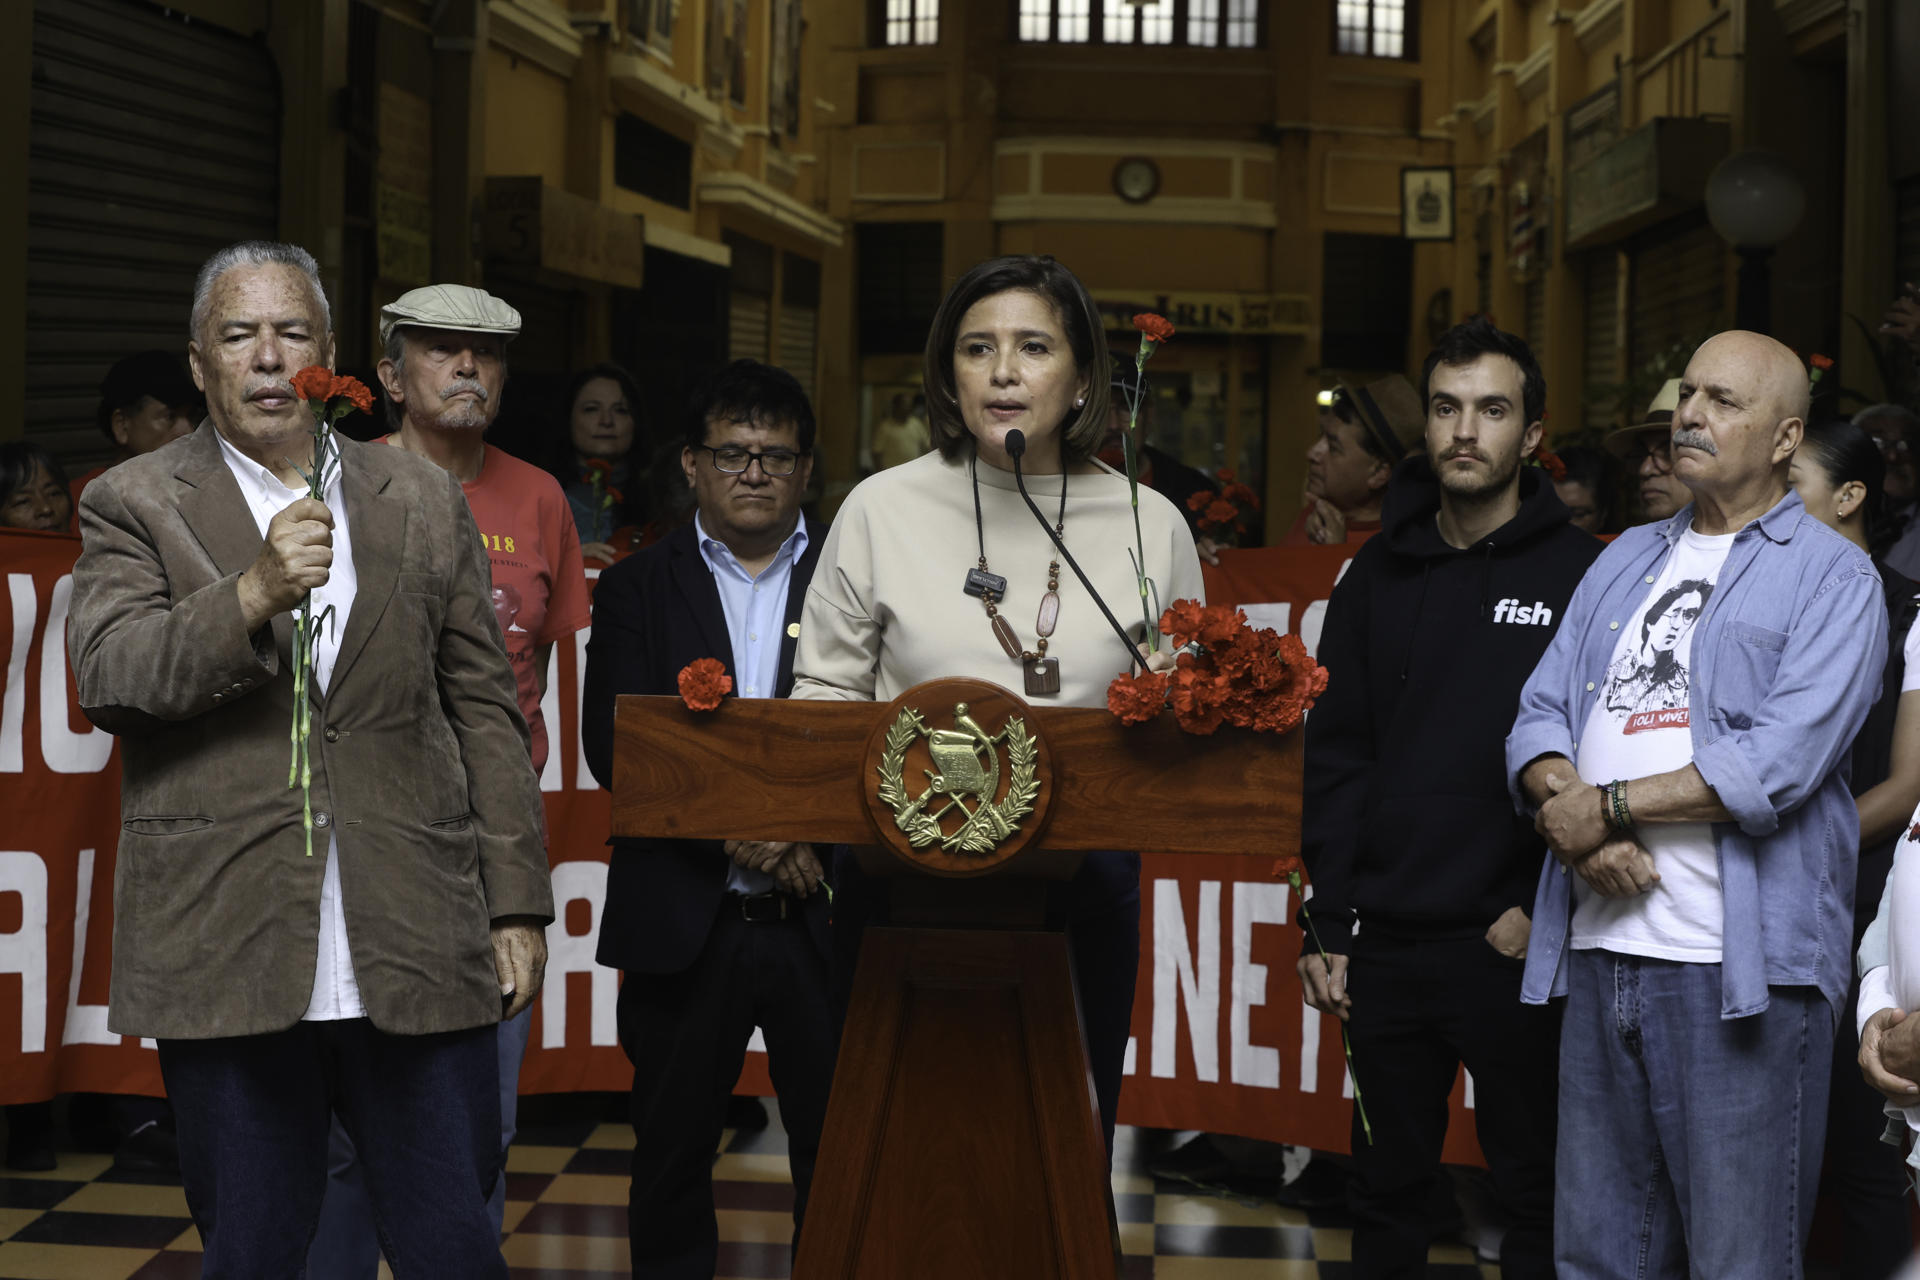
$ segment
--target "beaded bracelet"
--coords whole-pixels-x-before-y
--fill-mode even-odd
[[[1603,816],[1609,826],[1619,831],[1627,831],[1633,826],[1627,801],[1625,780],[1616,780],[1603,785]]]

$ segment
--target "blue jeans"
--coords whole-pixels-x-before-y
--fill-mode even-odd
[[[365,1180],[352,1139],[336,1115],[329,1135],[327,1159],[328,1178],[319,1221],[307,1258],[308,1280],[375,1280],[381,1252]],[[517,1132],[518,1075],[530,1033],[531,1006],[511,1020],[498,1024],[497,1051],[499,1094],[501,1176],[495,1179],[486,1207],[496,1240],[502,1235],[506,1187],[504,1156]]]
[[[499,1177],[496,1040],[493,1026],[427,1036],[389,1036],[362,1019],[299,1023],[287,1031],[255,1036],[159,1042],[160,1066],[176,1117],[186,1198],[204,1247],[203,1277],[300,1276],[326,1184],[329,1117],[338,1113],[363,1160],[379,1242],[399,1279],[450,1275],[507,1280],[497,1232],[486,1221],[486,1196]]]
[[[1733,1021],[1721,1018],[1721,965],[1663,961],[1596,950],[1568,951],[1569,986],[1561,1040],[1555,1255],[1560,1279],[1674,1277],[1799,1280],[1820,1169],[1833,1036],[1833,1010],[1816,988],[1773,986],[1765,1012]]]

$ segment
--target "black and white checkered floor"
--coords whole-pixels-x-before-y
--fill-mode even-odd
[[[109,1156],[63,1153],[52,1173],[0,1175],[0,1276],[28,1280],[182,1280],[200,1273],[199,1241],[177,1179],[116,1169]],[[1206,1194],[1185,1183],[1154,1179],[1146,1165],[1182,1135],[1122,1128],[1117,1143],[1113,1184],[1126,1264],[1124,1280],[1301,1280],[1347,1276],[1350,1241],[1344,1210],[1298,1209]],[[510,1153],[505,1255],[514,1277],[587,1280],[628,1275],[625,1209],[631,1128],[604,1117],[619,1114],[616,1098],[525,1099],[521,1137]],[[741,1280],[775,1280],[788,1276],[791,1190],[777,1109],[769,1102],[771,1121],[764,1129],[726,1131],[714,1170],[722,1243],[720,1275]],[[1497,1267],[1479,1265],[1468,1247],[1442,1243],[1429,1254],[1432,1280],[1477,1280],[1498,1275]]]

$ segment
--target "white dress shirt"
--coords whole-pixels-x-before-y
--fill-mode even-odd
[[[770,564],[757,575],[750,574],[725,544],[708,536],[695,512],[694,531],[700,551],[718,590],[731,644],[736,692],[741,697],[772,697],[776,695],[781,647],[785,638],[785,618],[793,568],[806,551],[808,540],[804,518],[797,522],[794,532],[782,543]],[[750,895],[773,891],[774,880],[765,873],[734,865],[729,866],[728,890]]]
[[[302,1020],[335,1020],[366,1016],[353,969],[341,895],[336,828],[329,826],[321,900],[316,968],[311,998]],[[340,639],[356,596],[357,584],[346,504],[342,501],[339,470],[336,466],[325,490],[324,500],[334,519],[332,534],[333,558],[327,583],[311,593],[313,616],[317,618],[331,605],[335,614],[320,628],[318,643],[314,646],[311,678],[321,691],[327,688],[338,653]],[[308,496],[306,488],[288,489],[271,471],[238,450],[223,436],[218,436],[222,452],[263,538],[272,517],[296,500]]]

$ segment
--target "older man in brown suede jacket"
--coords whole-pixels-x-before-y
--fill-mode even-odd
[[[314,457],[311,414],[290,389],[301,367],[333,364],[328,306],[313,259],[298,247],[249,241],[214,255],[196,283],[189,358],[210,414],[194,434],[106,473],[83,496],[68,641],[85,713],[122,739],[123,783],[110,1022],[115,1032],[155,1037],[177,1119],[188,1202],[204,1242],[206,1276],[299,1274],[320,1205],[330,1113],[338,1113],[364,1160],[384,1249],[396,1276],[507,1276],[484,1203],[500,1168],[495,1023],[538,993],[552,908],[537,783],[490,595],[489,565],[457,481],[408,453],[344,441],[323,501],[304,496]],[[299,787],[288,788],[291,612],[308,595],[335,615],[320,632],[310,686],[313,838],[309,855]]]

